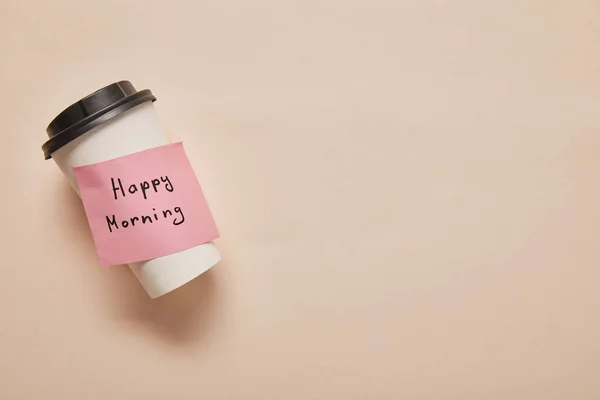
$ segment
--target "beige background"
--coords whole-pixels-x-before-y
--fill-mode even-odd
[[[1,231],[0,302],[0,399],[600,399],[600,2],[590,0],[393,0],[119,1],[44,1],[0,0]],[[139,88],[151,88],[160,100],[155,104],[173,139],[184,141],[219,223],[224,261],[209,273],[164,298],[151,302],[126,267],[99,268],[81,206],[52,160],[44,163],[41,150],[47,123],[67,105],[103,85],[128,78]]]

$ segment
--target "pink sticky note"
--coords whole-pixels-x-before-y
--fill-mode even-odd
[[[176,143],[143,151],[103,162],[74,168],[74,171],[101,265],[108,266],[146,260],[179,252],[216,239],[219,234],[201,188],[181,143]]]

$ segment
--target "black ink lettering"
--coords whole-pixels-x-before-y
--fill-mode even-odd
[[[134,184],[130,185],[130,186],[128,190],[129,193],[132,194],[136,193],[138,190],[137,186]]]
[[[120,178],[117,179],[118,185],[118,187],[115,186],[115,182],[114,178],[111,178],[111,182],[115,200],[117,200],[118,196],[117,195],[117,191],[121,191],[123,198],[125,195],[125,194]]]
[[[174,219],[173,222],[174,225],[178,225],[182,224],[185,220],[185,218],[182,211],[180,207],[174,207],[174,211],[177,213],[179,213],[181,217],[181,221],[178,222],[177,218]]]
[[[156,221],[158,221],[158,217],[156,213],[156,209],[154,207],[153,210],[155,212],[154,215]]]
[[[173,192],[174,189],[172,184],[168,176],[162,177],[161,175],[161,181],[166,183],[165,185],[165,189],[170,192]]]
[[[158,192],[158,187],[160,184],[160,180],[158,179],[153,179],[152,181],[152,185],[155,192]]]
[[[169,210],[165,210],[161,213],[163,213],[163,217],[166,218],[167,218],[167,215],[172,216],[172,212]]]
[[[130,217],[131,223],[132,224],[130,225],[135,226],[135,221],[137,221],[140,219],[137,217],[132,217],[131,219]]]
[[[150,188],[150,183],[146,181],[142,182],[140,183],[142,184],[140,184],[144,199],[147,199],[146,190]]]
[[[127,228],[129,224],[129,222],[125,220],[121,222],[123,223],[122,224],[123,228]]]
[[[117,229],[119,229],[118,224],[117,224],[115,215],[112,216],[112,221],[107,215],[106,218],[108,224],[109,230],[111,233],[112,231],[112,227],[110,226],[114,226]]]
[[[144,215],[140,216],[142,217],[142,223],[145,224],[147,222],[153,223],[152,218],[149,216]]]

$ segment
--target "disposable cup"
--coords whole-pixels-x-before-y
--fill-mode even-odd
[[[47,132],[50,139],[42,146],[46,159],[52,158],[70,182],[75,191],[80,194],[73,172],[74,167],[101,162],[171,143],[159,119],[153,104],[156,99],[150,90],[137,91],[129,81],[121,81],[107,86],[89,95],[73,104],[58,115],[48,126]],[[222,257],[214,243],[205,243],[180,252],[149,260],[129,264],[130,268],[151,298],[157,298],[185,284],[217,264]]]

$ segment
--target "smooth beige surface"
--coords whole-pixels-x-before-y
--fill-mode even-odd
[[[0,399],[225,399],[487,399],[599,399],[600,387],[600,2],[591,0],[237,1],[44,1],[0,0],[0,100],[2,256],[0,282]],[[130,79],[139,88],[151,88],[160,99],[155,105],[174,140],[184,140],[221,228],[224,262],[207,274],[167,297],[152,302],[126,267],[99,268],[81,206],[57,167],[41,157],[46,125],[63,107],[101,86],[119,79]]]

